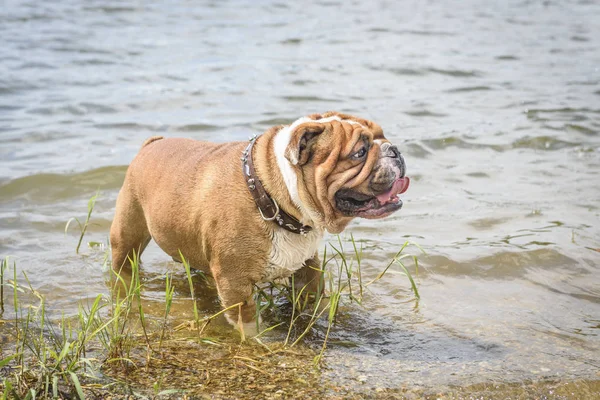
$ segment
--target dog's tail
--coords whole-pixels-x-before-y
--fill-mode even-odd
[[[149,138],[143,143],[141,148],[143,148],[152,143],[156,141],[160,140],[164,138],[163,136],[153,136]]]

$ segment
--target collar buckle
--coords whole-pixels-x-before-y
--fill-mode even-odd
[[[277,202],[273,199],[271,197],[271,200],[275,206],[276,211],[272,217],[267,217],[265,216],[261,207],[258,207],[260,213],[263,220],[268,221],[272,221],[276,219],[279,217],[280,209]]]

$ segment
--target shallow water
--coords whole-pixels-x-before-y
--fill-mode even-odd
[[[208,3],[202,7],[158,2],[116,3],[59,0],[46,3],[8,0],[0,14],[0,255],[10,255],[57,312],[76,313],[78,301],[107,292],[101,250],[86,249],[83,256],[75,254],[76,232],[62,233],[70,217],[85,218],[87,201],[97,190],[101,192],[86,241],[105,242],[126,167],[146,137],[156,134],[220,141],[238,140],[309,113],[335,109],[374,119],[404,152],[412,182],[401,211],[384,221],[355,221],[347,231],[365,243],[365,274],[374,278],[407,238],[424,246],[418,280],[422,300],[415,302],[405,276],[393,270],[373,288],[364,307],[346,306],[333,336],[323,377],[348,386],[439,388],[485,382],[517,382],[555,378],[568,380],[598,378],[600,342],[600,49],[600,4],[592,1],[420,2],[338,2],[290,3],[233,1]],[[143,255],[147,302],[160,304],[164,271],[179,269],[154,245]],[[183,274],[176,311],[182,319],[191,314]],[[218,309],[213,293],[203,300],[206,313]]]

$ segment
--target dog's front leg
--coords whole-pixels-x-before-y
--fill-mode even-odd
[[[321,263],[317,254],[315,253],[313,257],[305,261],[303,267],[294,273],[294,283],[296,292],[299,293],[301,290],[303,294],[319,299],[324,290],[324,285],[323,272],[321,269]]]
[[[244,334],[242,337],[252,337],[258,335],[258,324],[261,321],[255,319],[256,308],[253,296],[253,292],[254,282],[238,270],[234,270],[224,271],[221,265],[215,263],[211,263],[211,270],[216,283],[218,294],[225,309],[232,307],[225,312],[226,320]]]

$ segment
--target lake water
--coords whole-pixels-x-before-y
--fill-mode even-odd
[[[416,387],[431,390],[487,382],[599,379],[600,364],[600,22],[600,4],[596,1],[362,1],[340,2],[214,1],[196,5],[180,2],[4,1],[0,15],[0,256],[10,255],[57,313],[75,314],[78,302],[107,292],[102,250],[88,248],[75,255],[76,229],[64,236],[65,222],[72,217],[85,218],[87,201],[97,190],[101,191],[86,241],[106,242],[117,196],[127,166],[145,139],[156,134],[218,141],[239,140],[310,113],[339,110],[375,120],[404,153],[412,182],[401,211],[383,221],[356,220],[341,238],[347,240],[350,232],[365,245],[364,274],[374,278],[407,239],[425,248],[417,280],[422,300],[414,300],[407,279],[394,268],[372,288],[364,307],[346,306],[332,339],[352,346],[331,344],[322,377],[359,390],[368,384],[386,388]],[[147,302],[161,302],[164,271],[180,269],[154,245],[143,255]],[[179,273],[178,311],[182,318],[191,314],[184,275]],[[218,310],[213,292],[204,302]]]

